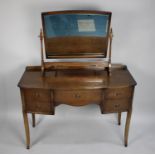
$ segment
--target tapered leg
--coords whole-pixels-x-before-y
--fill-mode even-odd
[[[29,127],[28,120],[27,113],[23,112],[24,123],[26,136],[26,144],[28,150],[30,147],[30,136]]]
[[[32,126],[35,127],[35,115],[36,114],[32,113]]]
[[[128,145],[128,139],[129,129],[131,117],[132,111],[132,109],[130,109],[127,113],[126,123],[125,127],[124,140],[124,144],[126,148]]]
[[[121,112],[119,112],[118,115],[118,125],[121,125]]]

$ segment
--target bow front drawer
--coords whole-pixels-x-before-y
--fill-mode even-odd
[[[99,103],[101,100],[102,95],[102,91],[98,90],[57,90],[56,92],[55,90],[54,97],[54,101],[58,104],[63,103],[75,106],[80,106],[85,105],[91,103]]]

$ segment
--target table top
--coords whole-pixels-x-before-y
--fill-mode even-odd
[[[94,70],[85,70],[87,69],[79,70],[58,70],[50,71],[46,72],[45,76],[42,76],[40,68],[40,66],[31,66],[30,68],[26,66],[26,69],[23,75],[18,84],[19,88],[30,88],[51,89],[95,89],[110,88],[114,88],[134,86],[136,85],[136,81],[135,81],[130,73],[127,68],[121,69],[113,69],[112,71],[112,75],[108,77],[107,71],[103,70],[96,71]]]

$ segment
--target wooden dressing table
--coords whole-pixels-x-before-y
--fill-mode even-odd
[[[112,28],[110,31],[111,12],[95,11],[77,11],[61,11],[42,13],[43,29],[40,33],[41,49],[41,66],[30,66],[26,67],[25,71],[18,85],[20,88],[22,100],[22,105],[26,135],[27,148],[30,149],[30,137],[27,113],[31,113],[32,117],[33,127],[35,127],[35,114],[40,114],[55,115],[55,107],[61,104],[67,104],[73,106],[82,106],[93,103],[99,105],[102,114],[109,113],[118,113],[118,124],[121,125],[121,112],[127,112],[127,116],[126,121],[124,137],[124,145],[127,146],[128,142],[128,137],[129,127],[132,110],[132,100],[136,83],[125,65],[111,64]],[[47,60],[53,59],[60,59],[56,62],[47,62]],[[91,61],[86,61],[85,57],[90,60]],[[66,57],[69,61],[64,61]],[[43,51],[45,45],[45,52]],[[44,45],[42,44],[44,39]],[[80,59],[80,61],[76,59],[76,58]]]

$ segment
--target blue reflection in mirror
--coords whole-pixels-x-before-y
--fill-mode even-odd
[[[46,15],[44,16],[45,32],[47,38],[59,37],[66,36],[90,36],[105,37],[107,36],[109,20],[109,16],[108,15],[104,15],[90,14],[91,15],[85,14],[59,14],[57,15]]]

